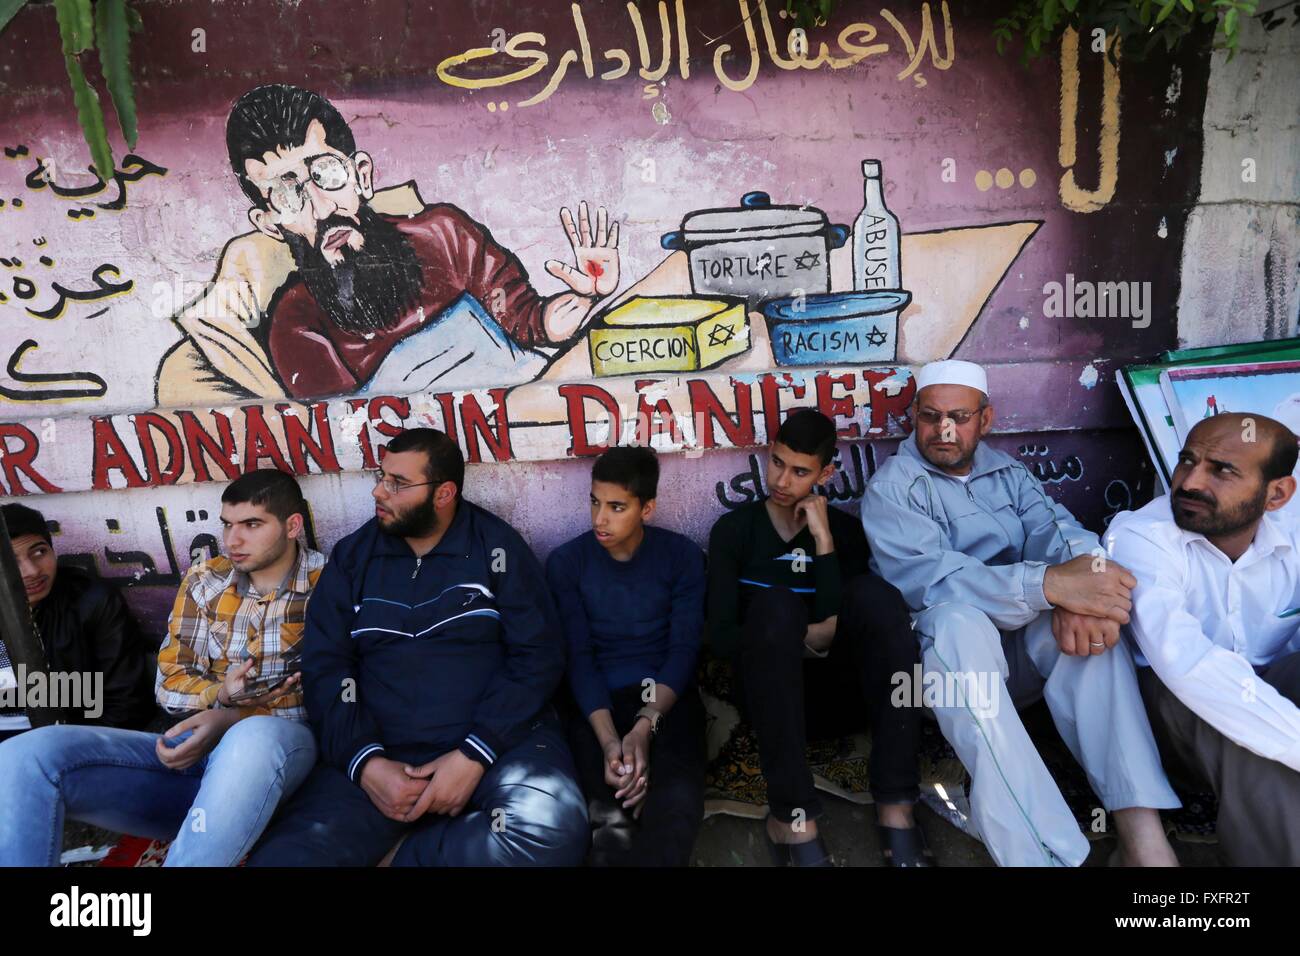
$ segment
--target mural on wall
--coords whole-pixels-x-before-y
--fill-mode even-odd
[[[1160,210],[1156,194],[1193,176],[1194,146],[1152,179],[1120,164],[1121,116],[1137,115],[1123,142],[1155,153],[1180,131],[1163,112],[1178,98],[1120,103],[1120,65],[1092,55],[1090,38],[1066,35],[1058,57],[1028,71],[993,54],[989,20],[935,3],[844,3],[835,23],[803,32],[771,1],[544,4],[528,10],[483,0],[464,21],[436,11],[392,63],[378,49],[344,65],[391,78],[345,82],[309,56],[309,44],[350,36],[357,26],[318,0],[303,0],[310,40],[278,12],[255,33],[241,34],[236,72],[209,84],[197,65],[170,63],[143,90],[141,145],[106,177],[86,168],[78,131],[57,111],[10,103],[0,137],[0,495],[32,497],[59,524],[65,552],[142,586],[160,586],[212,546],[216,483],[268,465],[304,476],[322,546],[347,531],[386,441],[404,427],[431,425],[454,435],[486,481],[515,483],[479,496],[522,513],[581,494],[588,458],[616,442],[647,442],[676,461],[677,524],[701,538],[718,512],[764,496],[760,447],[791,408],[813,404],[835,418],[843,444],[830,498],[849,507],[894,442],[908,433],[915,365],[956,354],[993,364],[1004,447],[1039,472],[1053,494],[1093,497],[1099,518],[1144,494],[1135,458],[1026,435],[1112,426],[1096,373],[1119,329],[1043,309],[1044,283],[1130,261],[1156,275],[1175,267],[1186,204]],[[1163,233],[1127,256],[1102,239],[1107,223],[1159,214]],[[529,540],[556,543],[575,518],[545,509]],[[210,0],[183,0],[156,17],[208,17]],[[15,21],[42,30],[41,11],[27,9]]]
[[[162,406],[235,398],[308,398],[368,391],[407,394],[432,388],[532,380],[549,360],[541,348],[568,341],[599,298],[612,293],[619,283],[618,223],[609,224],[604,206],[592,217],[584,200],[576,223],[568,207],[559,212],[576,263],[549,260],[546,268],[571,290],[545,299],[533,287],[517,257],[494,241],[489,229],[452,204],[425,204],[413,182],[377,191],[373,161],[334,106],[314,92],[279,84],[252,89],[235,104],[226,123],[226,141],[233,171],[251,205],[247,216],[257,231],[235,238],[226,246],[209,291],[176,318],[187,338],[165,355],[158,371],[157,398]]]
[[[480,439],[496,461],[590,455],[633,434],[665,451],[761,444],[777,425],[781,390],[815,395],[818,404],[850,421],[844,437],[897,433],[910,397],[907,371],[887,368],[872,374],[848,367],[814,375],[753,373],[774,368],[895,362],[910,320],[942,315],[946,325],[908,356],[918,362],[949,355],[1040,223],[1032,221],[970,226],[904,236],[884,202],[879,161],[863,160],[866,203],[854,226],[833,223],[816,207],[773,204],[766,192],[747,192],[737,207],[692,210],[659,243],[672,252],[606,309],[599,304],[620,286],[619,225],[601,208],[559,209],[574,263],[551,259],[544,265],[569,291],[543,298],[516,256],[493,239],[490,229],[450,203],[424,203],[415,182],[377,189],[374,163],[331,102],[311,91],[278,83],[255,88],[238,99],[225,124],[232,171],[250,204],[247,215],[255,230],[229,240],[207,289],[173,318],[184,335],[159,361],[155,391],[158,408],[190,407],[191,411],[128,414],[137,444],[130,450],[112,420],[92,419],[90,483],[63,469],[40,490],[107,489],[214,479],[209,452],[222,479],[268,463],[306,475],[308,456],[322,472],[375,465],[375,452],[363,436],[356,398],[336,404],[242,406],[243,429],[234,427],[231,414],[201,408],[250,399],[272,400],[379,395],[366,406],[400,409],[403,424],[428,423],[463,435],[469,460],[478,461]],[[720,374],[691,380],[643,380],[511,390],[531,381],[561,382],[706,370]],[[947,274],[943,283],[922,281],[917,310],[904,311],[915,297],[902,287],[901,260],[921,276]],[[360,462],[340,461],[331,446],[340,439],[359,446]],[[765,429],[756,432],[752,384],[759,385]],[[828,397],[837,383],[852,393],[844,399]],[[954,260],[967,266],[954,276],[943,265]],[[520,452],[510,436],[529,430]],[[60,314],[68,293],[55,283]]]

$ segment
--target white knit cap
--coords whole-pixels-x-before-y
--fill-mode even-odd
[[[916,373],[917,392],[931,385],[960,385],[974,388],[988,397],[988,386],[985,370],[977,364],[962,360],[944,360],[928,363]]]

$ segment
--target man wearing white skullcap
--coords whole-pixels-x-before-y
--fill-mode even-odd
[[[901,591],[914,614],[914,628],[920,639],[928,706],[932,682],[945,690],[933,712],[972,777],[971,818],[998,865],[1081,865],[1089,854],[1088,842],[1020,721],[1015,708],[1044,696],[1058,729],[1115,823],[1122,860],[1132,865],[1177,865],[1157,810],[1181,805],[1165,776],[1140,693],[1131,651],[1120,640],[1120,626],[1127,623],[1135,579],[1125,568],[1106,560],[1097,536],[1083,528],[1064,507],[1052,501],[1022,463],[980,442],[994,422],[985,370],[972,362],[949,360],[927,364],[916,374],[915,431],[871,479],[860,510],[877,572]]]

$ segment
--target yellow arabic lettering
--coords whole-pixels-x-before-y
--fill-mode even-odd
[[[850,24],[841,31],[837,39],[841,48],[850,53],[850,63],[856,63],[872,55],[888,52],[889,48],[889,43],[880,43],[869,46],[860,46],[847,39],[854,34],[861,34],[868,43],[876,37],[877,32],[873,25],[859,22]]]
[[[560,58],[556,71],[543,89],[533,96],[518,103],[519,108],[532,106],[544,101],[553,94],[566,74],[568,65],[578,60],[578,53],[570,48]]]
[[[579,40],[585,72],[589,79],[594,77],[594,69],[589,39],[586,30],[585,23],[579,3],[573,2],[571,7],[574,23],[579,35]]]
[[[778,68],[788,71],[798,69],[801,64],[806,61],[806,55],[807,44],[789,60],[783,59],[778,52],[765,0],[758,0],[760,14],[769,57]]]
[[[628,2],[627,7],[637,39],[639,53],[642,66],[638,74],[644,79],[650,81],[659,81],[667,72],[671,62],[671,30],[667,7],[664,0],[659,0],[658,5],[662,35],[662,61],[659,67],[653,71],[650,70],[650,54],[644,26],[640,12],[633,2]]]
[[[720,82],[732,91],[741,92],[749,88],[754,83],[758,73],[759,63],[759,53],[756,35],[751,18],[748,0],[738,0],[750,55],[750,66],[744,78],[738,81],[731,79],[725,72],[722,62],[723,58],[733,47],[728,43],[719,44],[715,51],[713,64],[715,73]]]
[[[511,36],[506,42],[501,52],[515,59],[533,59],[532,64],[520,70],[502,76],[477,78],[459,77],[450,72],[455,67],[476,60],[495,56],[499,52],[490,47],[473,48],[442,60],[436,68],[436,74],[443,82],[456,87],[470,89],[479,89],[503,86],[532,76],[544,69],[549,61],[548,55],[543,50],[519,49],[521,43],[535,43],[539,46],[545,46],[545,36],[537,32],[523,32]]]
[[[1061,38],[1061,64],[1060,125],[1058,159],[1065,172],[1060,179],[1059,192],[1063,206],[1075,212],[1088,213],[1100,210],[1113,198],[1117,185],[1120,130],[1120,76],[1119,71],[1120,47],[1119,38],[1115,42],[1115,64],[1107,57],[1101,57],[1103,71],[1101,119],[1098,147],[1099,165],[1097,190],[1084,190],[1077,185],[1074,170],[1077,157],[1076,133],[1080,76],[1079,67],[1078,32],[1070,27]]]
[[[683,79],[688,79],[690,74],[689,65],[689,43],[683,4],[685,0],[676,0],[675,8],[678,38],[678,50],[679,72]]]
[[[613,49],[604,51],[603,56],[608,59],[621,59],[621,66],[615,68],[602,73],[599,77],[603,80],[610,79],[618,79],[627,74],[630,70],[630,57],[628,53],[621,49]]]
[[[952,28],[947,0],[942,0],[941,9],[943,20],[945,45],[947,57],[941,57],[936,44],[930,6],[928,2],[922,3],[921,14],[922,23],[920,40],[914,44],[906,28],[888,9],[882,8],[880,13],[899,34],[905,44],[910,61],[908,66],[896,76],[901,81],[909,76],[916,70],[928,49],[931,54],[932,65],[938,70],[948,70],[955,60]]]
[[[819,68],[823,63],[827,64],[833,69],[841,69],[859,62],[866,54],[852,55],[842,58],[837,58],[830,54],[828,46],[824,41],[820,41],[818,55],[813,59],[808,59],[807,54],[808,44],[804,43],[801,50],[792,51],[792,58],[785,62],[778,53],[772,26],[766,5],[766,0],[759,0],[759,7],[763,28],[766,38],[769,56],[775,65],[784,70],[802,69],[813,70]],[[846,33],[853,32],[856,27],[871,31],[868,40],[875,36],[874,28],[867,24],[855,24],[845,28],[836,40],[845,51],[853,49],[852,45],[845,46],[843,39]]]

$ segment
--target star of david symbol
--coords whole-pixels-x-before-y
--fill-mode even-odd
[[[727,344],[735,337],[734,324],[723,325],[719,324],[712,329],[709,334],[708,344],[711,346],[722,346]]]
[[[811,270],[819,264],[820,258],[820,254],[809,251],[806,251],[795,258],[795,264],[797,269],[806,270]]]
[[[883,331],[873,325],[872,329],[865,335],[868,344],[876,346],[884,345],[887,340],[887,334]]]

